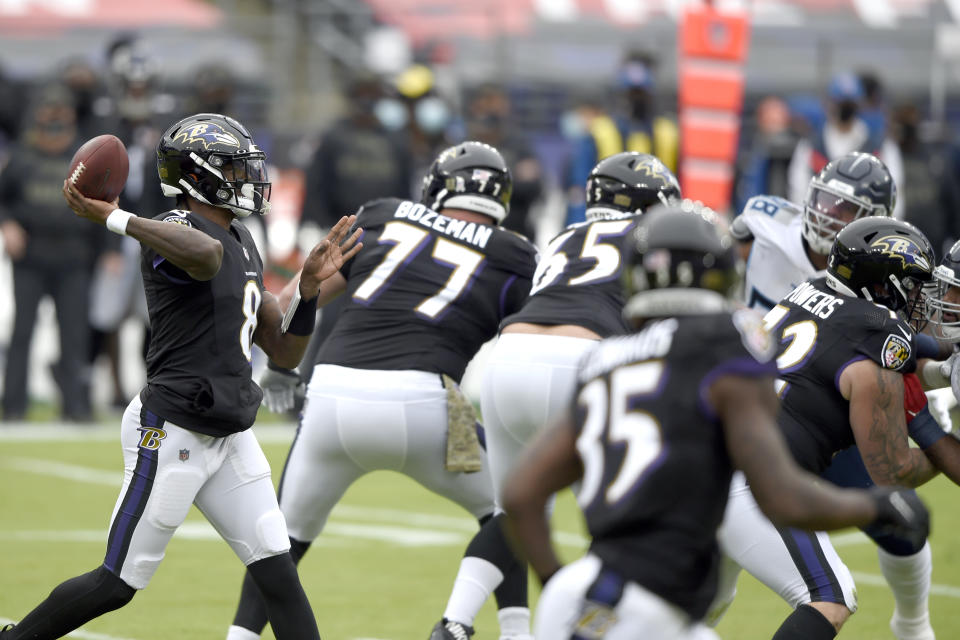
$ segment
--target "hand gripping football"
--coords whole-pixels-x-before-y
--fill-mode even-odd
[[[124,144],[115,136],[106,134],[92,138],[81,146],[74,155],[70,165],[68,179],[85,197],[110,202],[117,198],[123,189],[128,176],[129,160]]]

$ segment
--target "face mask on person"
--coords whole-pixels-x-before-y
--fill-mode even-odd
[[[559,128],[562,135],[569,140],[575,140],[586,134],[587,130],[586,124],[582,116],[574,110],[568,110],[561,115],[559,122]]]
[[[418,127],[424,132],[430,134],[435,134],[444,130],[449,121],[449,111],[445,103],[440,98],[434,97],[428,97],[421,100],[416,104],[415,111],[415,116]]]
[[[377,101],[373,108],[373,112],[377,119],[383,127],[389,131],[397,131],[403,128],[408,122],[408,115],[407,110],[401,102],[392,98],[384,98]]]
[[[846,100],[848,101],[843,101],[838,104],[837,112],[838,120],[843,123],[848,123],[856,117],[857,113],[857,102]]]

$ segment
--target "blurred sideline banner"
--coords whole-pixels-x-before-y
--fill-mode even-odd
[[[701,202],[720,212],[728,211],[732,191],[744,87],[744,69],[749,45],[750,25],[747,13],[743,11],[720,11],[708,5],[690,7],[684,12],[680,25],[678,67],[678,87],[681,158],[679,173],[684,196]]]
[[[219,8],[202,0],[164,0],[160,2],[153,0],[0,0],[0,31],[8,32],[22,36],[26,33],[54,33],[78,26],[102,28],[131,28],[165,26],[178,26],[199,29],[209,29],[219,26],[223,21],[223,13]]]

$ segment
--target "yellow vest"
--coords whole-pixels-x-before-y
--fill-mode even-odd
[[[661,160],[672,172],[676,173],[678,149],[678,127],[669,119],[662,117],[656,117],[653,122],[653,142],[645,132],[637,131],[629,134],[626,141],[626,149],[624,149],[624,141],[614,120],[608,116],[597,116],[592,120],[589,130],[597,149],[597,157],[598,161],[626,150],[644,153],[651,153]]]

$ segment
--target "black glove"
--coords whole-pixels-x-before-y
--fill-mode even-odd
[[[879,531],[908,540],[916,548],[920,548],[929,534],[930,528],[930,513],[914,491],[891,487],[874,487],[871,492],[875,500],[878,516],[871,526]]]

